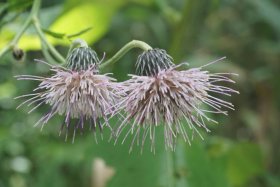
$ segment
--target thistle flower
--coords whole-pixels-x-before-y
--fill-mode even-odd
[[[37,103],[29,112],[30,113],[40,106],[44,104],[50,105],[50,110],[34,125],[42,124],[42,128],[55,114],[64,115],[65,119],[61,127],[59,134],[66,128],[66,140],[68,135],[69,130],[73,128],[73,142],[77,130],[81,130],[81,132],[85,129],[87,124],[93,131],[96,139],[95,131],[98,126],[101,132],[104,124],[110,128],[108,121],[110,115],[114,115],[112,109],[112,105],[114,105],[118,97],[114,92],[120,88],[113,83],[115,79],[109,77],[107,74],[103,75],[99,74],[98,70],[98,66],[100,62],[95,52],[87,47],[80,47],[73,50],[67,58],[67,68],[59,66],[54,66],[42,61],[38,61],[50,66],[50,70],[55,73],[51,77],[47,77],[28,75],[23,75],[17,76],[17,80],[32,80],[39,81],[40,83],[33,93],[17,97],[20,98],[29,98],[19,105],[18,108],[25,104],[28,106]],[[75,124],[71,124],[75,121]]]
[[[116,142],[124,129],[128,129],[123,139],[122,144],[130,133],[133,135],[130,150],[131,151],[134,143],[137,141],[137,145],[141,144],[142,149],[146,139],[149,138],[151,142],[151,151],[155,151],[155,140],[156,128],[161,125],[165,126],[163,135],[166,149],[174,150],[177,136],[181,135],[186,142],[190,144],[194,133],[200,134],[197,128],[204,128],[207,132],[211,131],[207,127],[205,121],[218,123],[206,115],[209,113],[219,113],[227,115],[227,111],[223,108],[234,110],[234,105],[217,97],[220,95],[231,96],[231,93],[239,93],[231,88],[218,84],[225,82],[234,83],[234,81],[227,77],[233,73],[210,73],[204,70],[204,67],[223,59],[221,59],[200,67],[181,71],[175,70],[184,64],[174,65],[172,58],[164,50],[156,49],[152,49],[140,55],[136,63],[136,71],[138,75],[130,75],[131,79],[123,82],[124,89],[122,92],[127,94],[118,105],[118,110],[124,110],[125,118],[116,129]],[[211,108],[210,110],[204,109],[205,105]],[[190,138],[190,131],[192,135]]]

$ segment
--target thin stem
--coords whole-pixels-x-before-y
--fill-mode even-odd
[[[177,144],[176,147],[176,153],[175,151],[173,155],[174,157],[174,169],[176,173],[175,184],[174,186],[177,187],[188,187],[187,178],[186,172],[187,174],[186,167],[186,146],[184,141],[182,138],[178,138]]]
[[[168,187],[175,187],[174,172],[174,167],[173,152],[171,151],[166,151],[166,156],[167,162],[166,160],[167,168],[167,175]]]
[[[61,63],[63,63],[65,60],[63,56],[48,42],[41,28],[40,23],[38,19],[40,6],[41,4],[41,0],[35,0],[33,5],[34,7],[31,12],[31,20],[42,42],[44,42],[45,46],[49,49],[52,55]]]
[[[34,2],[32,8],[30,16],[31,14],[31,17],[38,16],[41,4],[41,0],[34,0]]]
[[[42,42],[44,42],[47,47],[50,51],[53,56],[61,63],[64,63],[65,61],[64,57],[48,42],[40,26],[39,21],[37,17],[33,17],[32,20],[34,22],[32,22]]]
[[[195,0],[187,0],[189,1],[185,1],[185,4],[183,9],[182,16],[180,21],[176,23],[176,25],[172,27],[173,29],[173,36],[170,47],[170,53],[173,58],[175,62],[180,60],[184,55],[192,49],[199,37],[199,33],[203,30],[203,27],[205,23],[205,19],[209,11],[209,7],[211,7],[211,1],[207,0],[203,0],[199,1]]]
[[[42,48],[42,52],[46,59],[48,63],[57,64],[56,60],[55,60],[49,52],[48,49],[44,43],[42,41],[41,46]]]
[[[102,64],[100,66],[101,69],[105,68],[107,66],[115,63],[116,62],[130,50],[134,48],[139,48],[145,51],[152,49],[153,48],[146,43],[141,41],[136,40],[132,40],[132,41],[128,43],[119,50],[113,57],[106,61]]]

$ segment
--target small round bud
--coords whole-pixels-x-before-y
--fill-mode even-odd
[[[136,64],[136,73],[137,75],[148,76],[153,76],[157,74],[158,74],[159,71],[167,69],[173,66],[174,65],[172,57],[166,53],[166,51],[162,49],[153,49],[146,51],[139,55]]]
[[[12,54],[15,60],[19,61],[23,59],[24,55],[24,51],[22,49],[15,47],[13,50]]]
[[[88,47],[80,47],[73,49],[67,57],[66,62],[67,60],[67,65],[66,63],[67,68],[77,71],[82,70],[87,70],[89,67],[90,66],[94,65],[96,68],[94,69],[98,69],[98,64],[99,66],[100,61],[95,51]]]

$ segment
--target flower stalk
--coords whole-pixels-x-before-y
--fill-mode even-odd
[[[102,69],[117,62],[117,61],[129,51],[134,48],[139,48],[145,51],[152,49],[153,48],[146,43],[142,41],[136,40],[132,40],[132,41],[128,43],[124,46],[111,58],[102,64],[100,65],[100,69]]]

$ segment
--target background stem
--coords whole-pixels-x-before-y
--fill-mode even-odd
[[[33,22],[32,22],[41,40],[41,42],[44,42],[48,49],[49,49],[51,53],[56,59],[57,60],[61,63],[64,63],[65,61],[64,57],[48,42],[46,37],[41,29],[39,21],[37,17],[33,17]]]
[[[199,38],[198,38],[201,31],[203,31],[204,23],[208,13],[211,2],[210,0],[203,0],[199,1],[195,0],[188,0],[185,4],[183,10],[182,16],[180,21],[176,24],[173,30],[173,36],[170,47],[170,53],[174,60],[176,62],[180,61],[185,54],[190,52],[190,51],[194,49],[197,44]]]
[[[174,171],[174,161],[173,152],[169,150],[167,151],[166,152],[166,158],[167,162],[166,160],[167,168],[167,176],[166,180],[167,178],[168,187],[175,187]]]

